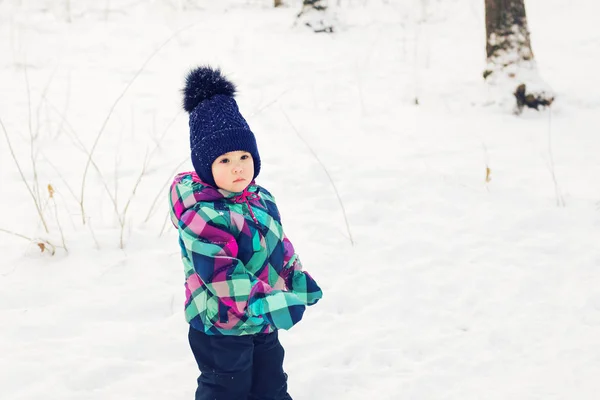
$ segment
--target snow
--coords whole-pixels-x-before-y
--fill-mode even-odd
[[[0,131],[0,239],[0,399],[192,399],[198,370],[188,347],[183,308],[183,274],[175,230],[167,222],[166,186],[177,171],[189,170],[187,118],[180,105],[183,78],[190,67],[206,63],[220,66],[239,86],[238,104],[258,137],[263,167],[258,181],[277,197],[286,230],[306,267],[324,288],[324,300],[307,312],[302,323],[282,335],[291,395],[297,400],[352,399],[596,399],[600,369],[600,122],[600,75],[600,34],[593,20],[600,10],[596,1],[526,0],[537,69],[557,96],[551,111],[525,111],[519,118],[491,104],[481,75],[486,65],[483,1],[343,1],[335,10],[338,27],[334,35],[316,34],[293,23],[301,2],[274,9],[268,0],[226,1],[72,2],[69,13],[63,1],[6,0],[0,3],[0,117],[30,186],[34,183],[31,153],[35,155],[40,194],[50,232],[46,234]],[[68,252],[58,247],[54,256],[9,231],[62,246],[61,229]],[[79,204],[87,154],[98,139],[84,187],[85,226]],[[56,191],[48,201],[47,184]]]

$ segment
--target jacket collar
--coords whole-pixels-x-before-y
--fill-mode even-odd
[[[259,192],[259,188],[253,180],[243,192],[230,192],[210,185],[202,181],[195,172],[183,172],[176,176],[171,188],[171,196],[174,198],[179,198],[183,206],[177,213],[176,217],[179,218],[184,211],[192,207],[199,202],[208,202],[222,200],[228,200],[237,203],[244,203],[255,202],[260,199]]]

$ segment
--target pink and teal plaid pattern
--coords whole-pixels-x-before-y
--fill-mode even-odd
[[[176,175],[170,191],[171,220],[179,232],[179,239],[186,280],[185,285],[186,293],[185,310],[186,320],[195,328],[208,334],[223,335],[239,335],[271,332],[275,329],[289,329],[301,319],[306,305],[315,304],[322,296],[322,292],[312,277],[304,271],[292,244],[284,234],[275,200],[269,192],[253,183],[242,193],[232,193],[203,184],[193,171]]]

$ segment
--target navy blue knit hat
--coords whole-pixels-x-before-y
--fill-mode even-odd
[[[255,137],[245,120],[240,113],[234,98],[236,90],[234,84],[225,78],[219,69],[214,69],[208,66],[195,68],[188,73],[183,91],[183,107],[189,114],[191,158],[195,170],[202,181],[216,187],[212,171],[212,164],[216,158],[228,152],[235,151],[247,151],[252,155],[254,163],[254,179],[259,175],[261,163]]]

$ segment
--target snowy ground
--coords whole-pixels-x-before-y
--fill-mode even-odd
[[[180,91],[187,68],[200,64],[220,65],[240,87],[239,104],[257,135],[264,167],[259,182],[277,196],[287,231],[308,269],[324,287],[325,297],[294,330],[282,333],[292,396],[297,400],[578,399],[596,399],[600,386],[600,187],[600,91],[600,36],[595,20],[600,8],[594,0],[526,0],[534,50],[541,73],[558,95],[554,110],[516,117],[490,104],[481,76],[485,60],[483,1],[470,0],[342,1],[336,35],[317,35],[293,24],[299,1],[287,8],[270,9],[271,1],[77,1],[66,12],[65,1],[4,0],[0,2],[0,117],[28,182],[34,184],[31,154],[35,156],[40,196],[50,233],[46,234],[0,130],[0,252],[0,399],[192,399],[197,368],[188,349],[183,311],[183,276],[174,229],[166,225],[166,185],[176,171],[189,170],[187,118],[180,108]],[[9,231],[62,246],[62,230],[68,253],[58,247],[54,256]],[[342,199],[354,245],[350,241],[344,216],[328,173]],[[97,138],[93,160],[82,186],[87,155]],[[83,186],[85,222],[79,205]],[[48,184],[56,191],[49,201]]]

